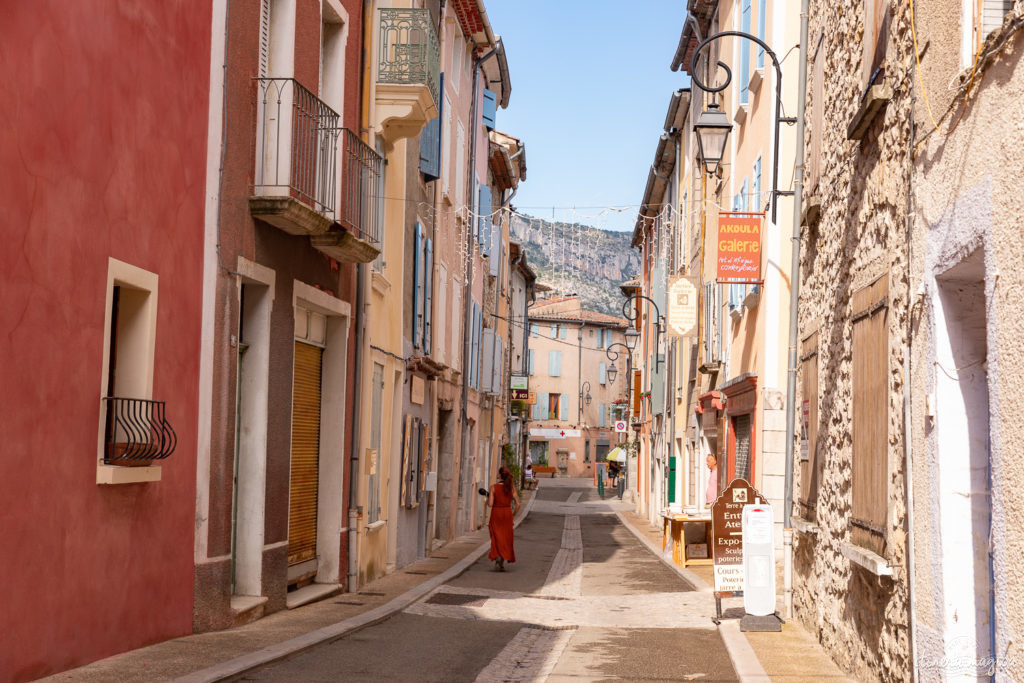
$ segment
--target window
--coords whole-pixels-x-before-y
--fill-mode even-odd
[[[800,367],[801,375],[800,436],[800,488],[799,503],[803,511],[803,517],[811,522],[815,520],[820,470],[817,449],[818,407],[818,342],[816,332],[803,341]]]
[[[766,0],[759,0],[758,9],[758,26],[757,37],[765,41],[766,29]],[[764,67],[765,59],[765,52],[763,48],[758,45],[757,60],[757,68],[760,69]]]
[[[535,323],[530,323],[530,337],[539,337],[539,326]]]
[[[451,65],[452,77],[452,89],[458,95],[462,77],[462,67],[465,60],[465,55],[464,40],[460,29],[456,25],[454,28],[454,37],[452,47]]]
[[[811,195],[816,194],[819,185],[821,170],[821,153],[823,137],[824,87],[824,74],[825,54],[822,48],[824,35],[822,32],[818,37],[812,54],[811,75],[811,85],[812,97],[811,106],[809,148],[807,160],[808,169],[806,187]]]
[[[368,453],[368,461],[365,465],[369,473],[368,482],[367,507],[368,523],[376,522],[380,515],[380,476],[382,409],[382,395],[384,384],[384,366],[374,362],[371,387],[371,414],[370,453]]]
[[[556,324],[552,324],[551,327],[551,338],[554,339],[558,338],[558,330],[559,326]]]
[[[739,75],[740,83],[739,100],[741,105],[746,105],[749,101],[749,91],[748,87],[750,78],[750,43],[745,39],[736,40],[740,51],[740,71]],[[742,0],[741,13],[741,31],[749,34],[751,27],[751,0]]]
[[[599,384],[604,385],[606,384],[606,371],[607,365],[602,361],[599,365]]]
[[[762,199],[761,192],[761,168],[762,164],[760,156],[755,162],[753,168],[753,182],[751,194],[751,210],[755,212],[761,212],[765,204]]]
[[[414,347],[422,349],[425,354],[430,354],[432,312],[432,273],[433,257],[432,240],[425,237],[422,225],[417,221],[415,225],[413,264],[412,342]]]
[[[528,374],[532,376],[535,374],[534,367],[534,353],[535,353],[534,349],[528,349]]]
[[[548,377],[561,377],[561,371],[562,351],[558,350],[549,350],[548,371]]]
[[[884,556],[888,498],[888,403],[889,397],[888,374],[888,275],[853,294],[852,341],[852,496],[851,541],[856,544]]]
[[[441,134],[442,138],[441,143],[442,148],[441,155],[441,164],[442,184],[444,195],[451,196],[450,158],[452,152],[451,147],[452,127],[451,99],[445,94],[442,110],[442,114],[443,122]]]
[[[561,394],[555,393],[549,393],[547,396],[547,404],[548,408],[547,413],[547,419],[552,420],[558,420],[560,414]]]
[[[455,159],[455,187],[454,191],[456,208],[462,208],[464,205],[464,197],[466,180],[465,175],[466,168],[464,163],[466,146],[465,135],[465,128],[460,120],[457,125],[456,134],[457,145]]]
[[[975,55],[990,33],[1000,28],[1007,14],[1013,10],[1014,0],[976,0],[969,4],[971,16],[965,18],[963,22],[964,30],[964,38],[961,59],[961,67],[965,68],[970,66],[973,62]]]
[[[605,348],[605,343],[604,330],[602,329],[597,330],[598,338],[598,344],[597,348],[601,349]]]

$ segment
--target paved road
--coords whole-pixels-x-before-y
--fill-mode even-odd
[[[423,681],[738,680],[720,636],[709,619],[714,607],[710,594],[697,592],[643,547],[613,513],[623,505],[613,499],[602,502],[587,480],[542,480],[532,511],[515,532],[517,563],[498,573],[484,557],[466,572],[386,621],[247,676],[244,680],[273,681]]]

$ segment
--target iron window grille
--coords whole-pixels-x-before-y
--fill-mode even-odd
[[[427,86],[435,106],[439,103],[440,79],[439,44],[428,9],[380,8],[380,47],[377,82],[392,84],[422,84]]]
[[[140,461],[162,460],[171,455],[175,449],[177,440],[176,434],[166,418],[165,402],[152,400],[105,397],[106,421],[104,451],[104,464],[135,464]]]

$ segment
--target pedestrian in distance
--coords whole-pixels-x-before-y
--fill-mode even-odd
[[[489,524],[491,543],[489,559],[494,561],[496,571],[504,571],[506,562],[515,563],[513,524],[514,511],[512,507],[513,502],[517,511],[521,504],[517,493],[514,487],[512,473],[503,465],[499,470],[498,481],[491,486],[487,498],[487,504],[491,509]]]
[[[717,454],[709,453],[706,458],[706,463],[709,470],[708,486],[706,492],[706,505],[711,506],[717,498],[718,494],[718,485]]]

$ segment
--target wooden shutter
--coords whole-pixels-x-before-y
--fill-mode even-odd
[[[799,502],[802,506],[804,519],[814,522],[816,515],[816,506],[820,476],[820,462],[817,449],[818,413],[818,336],[815,332],[803,341],[801,359],[802,388],[801,393],[802,401],[806,401],[808,406],[807,459],[800,461],[801,481]],[[802,403],[798,408],[798,422],[801,432],[801,441],[804,436],[802,432],[803,408]]]
[[[567,421],[568,417],[569,407],[568,394],[560,394],[559,404],[560,410],[559,419],[563,421]]]
[[[413,281],[412,304],[412,343],[414,347],[420,348],[422,315],[421,303],[422,291],[422,248],[423,232],[421,224],[417,220],[414,230],[413,266],[412,275]]]
[[[808,171],[806,187],[811,195],[815,194],[819,186],[821,171],[822,145],[824,133],[823,127],[824,117],[824,69],[826,56],[822,47],[824,35],[820,33],[816,43],[811,68],[812,90],[810,142],[807,160]]]
[[[534,357],[535,349],[528,349],[528,374],[532,376],[534,373]]]
[[[637,418],[641,417],[641,403],[642,381],[642,372],[639,370],[633,370],[633,381],[632,400],[633,404],[632,409],[632,417]]]
[[[482,349],[483,355],[481,377],[481,390],[488,393],[492,391],[493,370],[494,360],[494,331],[486,328],[483,332],[483,338]]]
[[[493,394],[500,395],[502,388],[502,377],[504,365],[504,339],[496,335],[495,338],[495,344],[493,368],[493,375],[491,383]]]
[[[488,130],[494,129],[496,120],[496,93],[486,89],[483,92],[482,121]]]
[[[607,375],[606,374],[607,367],[606,363],[602,362],[599,365],[599,384],[604,385],[606,384]]]
[[[420,135],[420,162],[419,167],[428,182],[440,178],[442,149],[441,144],[441,128],[444,112],[443,100],[439,105],[441,109],[436,117],[427,122]],[[439,92],[444,92],[444,76],[443,72],[440,76],[440,87]]]
[[[318,482],[319,427],[320,419],[322,348],[296,341],[293,379],[292,434],[289,498],[288,564],[293,565],[315,558],[316,547]]]
[[[991,32],[1001,27],[1008,12],[1012,11],[1015,0],[982,0],[981,5],[981,33],[979,37],[978,43],[975,47],[975,51],[987,37]]]
[[[561,377],[561,368],[562,352],[557,350],[549,350],[548,375],[551,377]]]
[[[888,300],[888,274],[853,295],[852,366],[853,413],[852,420],[853,462],[851,536],[854,543],[883,555],[885,547],[888,495]]]
[[[539,397],[541,401],[541,419],[547,419],[550,417],[549,406],[549,393],[542,393]]]
[[[425,354],[431,354],[432,338],[432,278],[433,256],[433,246],[432,239],[425,239],[423,266],[423,300],[422,304],[423,316],[423,349]]]
[[[875,81],[875,72],[883,67],[888,40],[888,0],[864,0],[864,21],[862,67],[862,89],[866,90]]]

